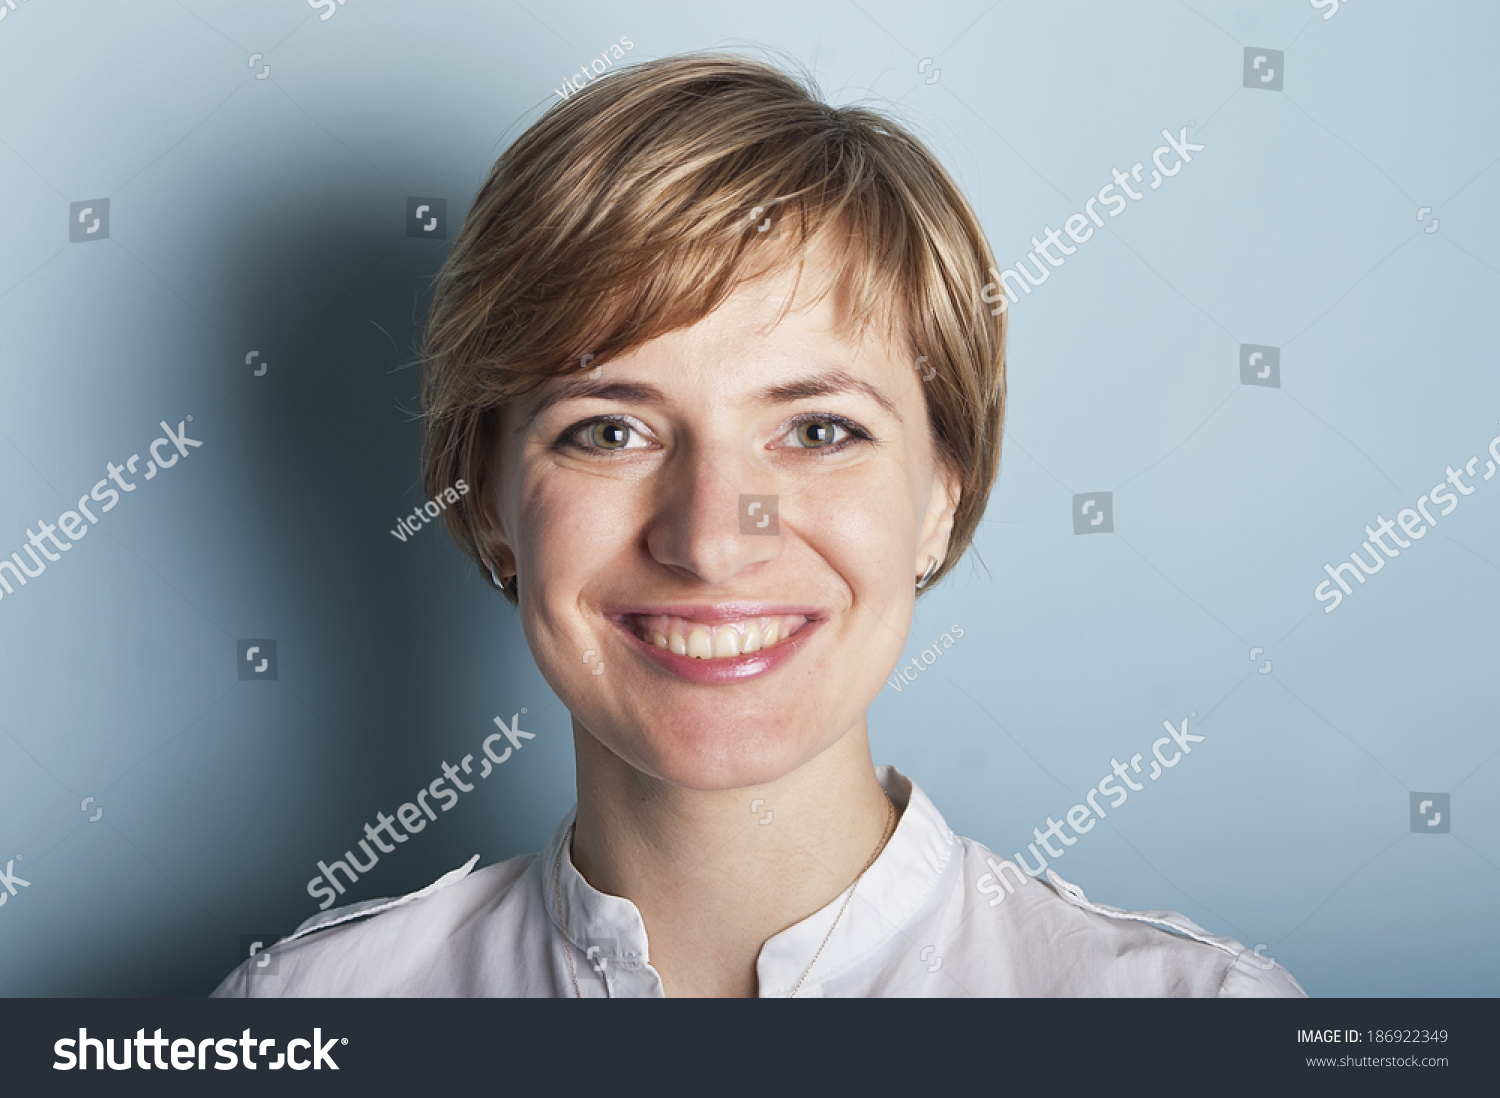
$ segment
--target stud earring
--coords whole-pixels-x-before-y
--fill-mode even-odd
[[[508,592],[509,588],[508,583],[514,581],[508,581],[500,577],[493,563],[486,562],[493,583],[496,588],[503,592]]]
[[[922,590],[931,579],[938,567],[938,563],[935,557],[929,556],[929,564],[925,572],[916,582],[916,590]]]

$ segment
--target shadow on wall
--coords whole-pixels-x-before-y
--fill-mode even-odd
[[[487,587],[442,530],[403,543],[389,534],[397,517],[422,503],[417,352],[433,279],[447,251],[447,240],[406,236],[407,202],[382,180],[319,176],[256,201],[211,244],[184,242],[182,270],[212,271],[209,301],[232,302],[232,312],[200,307],[237,346],[220,401],[194,418],[207,488],[201,498],[175,501],[198,574],[182,584],[221,631],[223,697],[191,732],[141,765],[121,792],[148,808],[132,840],[165,876],[153,897],[130,900],[85,951],[43,933],[36,962],[21,966],[19,994],[196,995],[209,991],[238,960],[242,934],[286,934],[319,908],[306,889],[320,859],[333,860],[364,837],[363,825],[408,800],[444,761],[474,750],[484,724],[504,706],[546,705],[512,609]],[[387,859],[338,900],[343,903],[419,888],[478,851],[487,863],[524,847],[536,824],[497,797],[465,807]],[[153,688],[168,692],[189,668],[162,666]],[[241,669],[245,640],[274,641],[274,661],[266,645]]]

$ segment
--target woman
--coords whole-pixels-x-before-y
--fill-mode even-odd
[[[867,111],[829,108],[776,69],[735,57],[690,55],[624,69],[560,102],[501,157],[478,196],[439,281],[425,345],[426,481],[432,497],[461,479],[476,488],[445,512],[451,533],[518,610],[534,659],[573,717],[579,801],[544,852],[474,871],[472,862],[412,896],[326,912],[274,947],[276,977],[256,979],[247,963],[220,985],[219,995],[771,996],[976,995],[1298,995],[1302,989],[1274,964],[1167,912],[1129,913],[1093,904],[1052,873],[1044,884],[955,834],[912,781],[871,761],[865,713],[900,657],[918,593],[941,579],[968,547],[999,469],[1005,315],[984,280],[993,259],[973,212],[933,156],[901,128]]]

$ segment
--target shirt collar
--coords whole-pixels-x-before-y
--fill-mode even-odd
[[[901,815],[891,839],[857,885],[840,919],[837,914],[844,904],[847,888],[819,911],[766,941],[759,955],[757,971],[761,997],[786,997],[807,971],[807,976],[797,993],[800,998],[820,996],[823,985],[858,964],[901,932],[932,894],[947,867],[957,840],[936,808],[916,784],[890,766],[877,767],[877,778]],[[819,954],[818,949],[836,917],[839,923]],[[816,954],[817,960],[809,972],[808,967]]]
[[[756,967],[761,997],[788,996],[814,957],[818,958],[798,992],[801,997],[820,996],[823,984],[839,976],[889,942],[913,917],[933,893],[953,854],[957,839],[937,809],[916,784],[889,765],[876,768],[877,778],[900,814],[895,831],[879,856],[864,874],[828,942],[818,951],[846,898],[847,887],[821,910],[769,939],[762,947]],[[564,844],[576,815],[576,807],[565,817],[540,857],[548,919],[562,932],[557,912],[559,887],[569,943],[585,954],[592,945],[616,966],[616,971],[643,971],[649,958],[647,935],[638,908],[630,900],[596,891],[577,871]]]
[[[586,957],[604,956],[617,972],[643,971],[649,959],[647,938],[643,920],[636,905],[626,898],[600,892],[585,880],[572,863],[567,841],[577,813],[576,804],[562,821],[540,857],[545,905],[549,919],[562,935]],[[559,891],[566,933],[558,919]],[[597,947],[597,952],[589,954],[590,946]]]

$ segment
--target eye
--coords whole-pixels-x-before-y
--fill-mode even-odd
[[[588,435],[590,443],[602,449],[626,449],[632,433],[629,427],[623,424],[611,421],[602,421],[590,425]]]
[[[872,435],[857,424],[842,417],[824,414],[813,414],[798,419],[793,422],[787,436],[790,441],[790,448],[834,452],[841,451],[854,441],[872,441]]]
[[[558,440],[558,447],[569,447],[586,451],[618,451],[642,449],[650,445],[643,432],[637,425],[622,417],[600,417],[573,425],[566,429]]]

